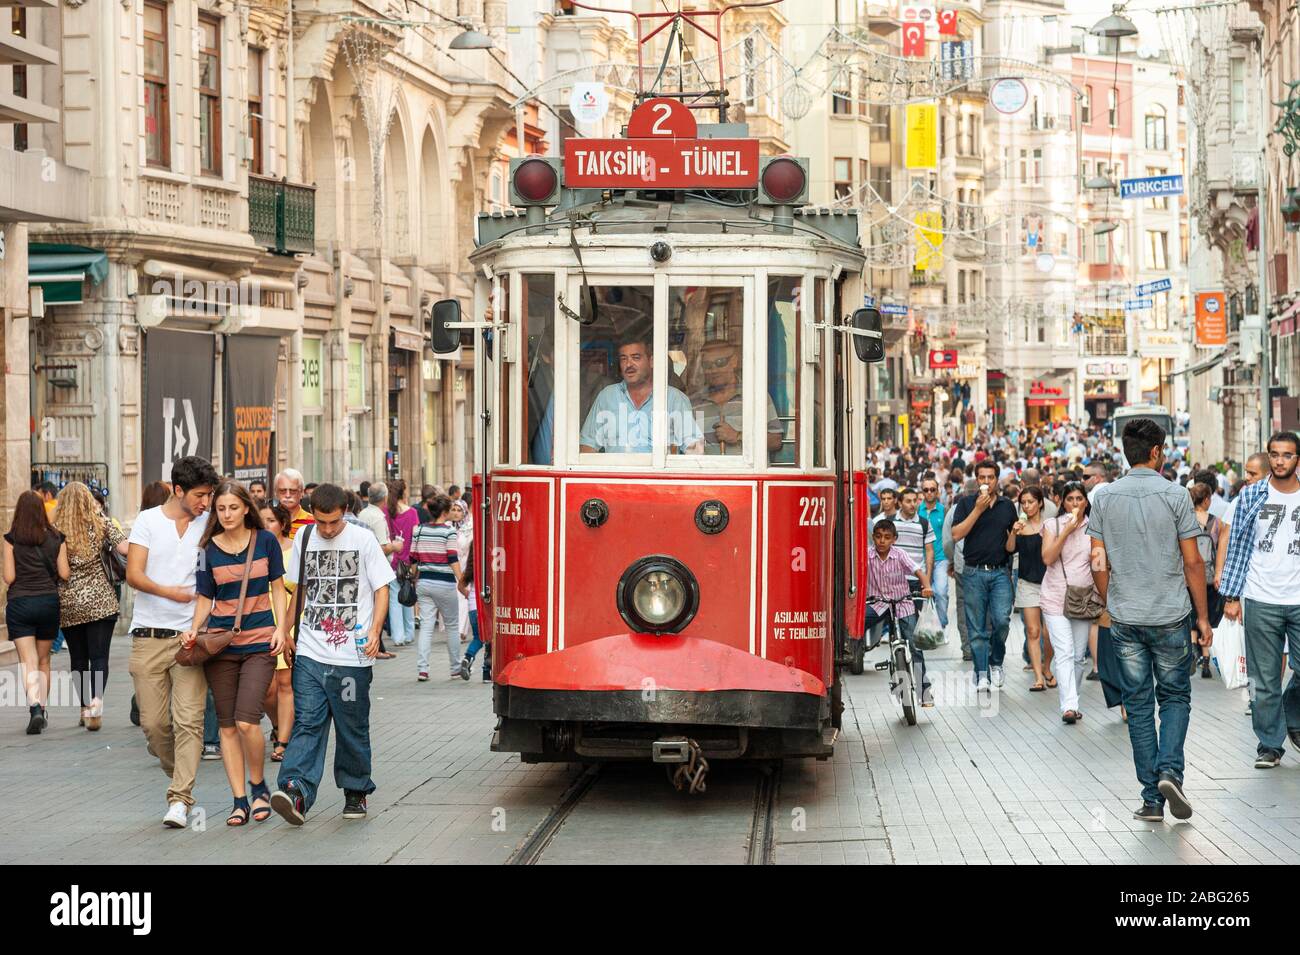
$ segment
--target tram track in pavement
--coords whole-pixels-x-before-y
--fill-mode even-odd
[[[650,764],[598,764],[585,767],[508,857],[506,865],[609,863],[705,863],[730,862],[758,865],[774,864],[782,763],[715,764],[707,791],[694,796],[675,791],[663,778],[661,767]]]

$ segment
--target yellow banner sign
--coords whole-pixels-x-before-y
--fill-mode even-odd
[[[914,270],[919,271],[940,270],[943,266],[943,249],[942,214],[937,211],[923,211],[915,213],[913,221],[915,226],[916,247],[914,262]]]
[[[905,166],[909,169],[927,169],[937,167],[938,155],[938,105],[933,103],[914,103],[906,106],[905,119],[906,134],[905,139]]]

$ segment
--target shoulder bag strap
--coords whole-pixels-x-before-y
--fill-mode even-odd
[[[36,549],[53,582],[57,586],[60,582],[56,565],[50,558],[44,543],[35,548]]]
[[[305,590],[306,586],[305,573],[307,550],[313,525],[305,525],[301,530],[300,558],[298,572],[298,581],[294,591],[293,632],[297,633],[301,616],[305,602]]]
[[[250,535],[250,539],[248,547],[248,552],[243,569],[243,573],[234,624],[232,629],[234,633],[240,634],[243,612],[253,560],[258,541],[258,532],[254,529]]]

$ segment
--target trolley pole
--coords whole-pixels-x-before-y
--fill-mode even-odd
[[[1266,154],[1262,146],[1257,155],[1259,164],[1257,211],[1257,269],[1258,273],[1257,290],[1257,305],[1260,319],[1259,384],[1260,415],[1259,420],[1259,442],[1257,450],[1267,451],[1267,444],[1271,431],[1271,342],[1269,326],[1267,258],[1268,188]]]

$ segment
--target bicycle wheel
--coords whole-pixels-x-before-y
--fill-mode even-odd
[[[909,726],[915,726],[917,722],[916,711],[917,707],[916,692],[906,646],[901,644],[894,649],[894,666],[898,681],[898,694],[904,717]]]

